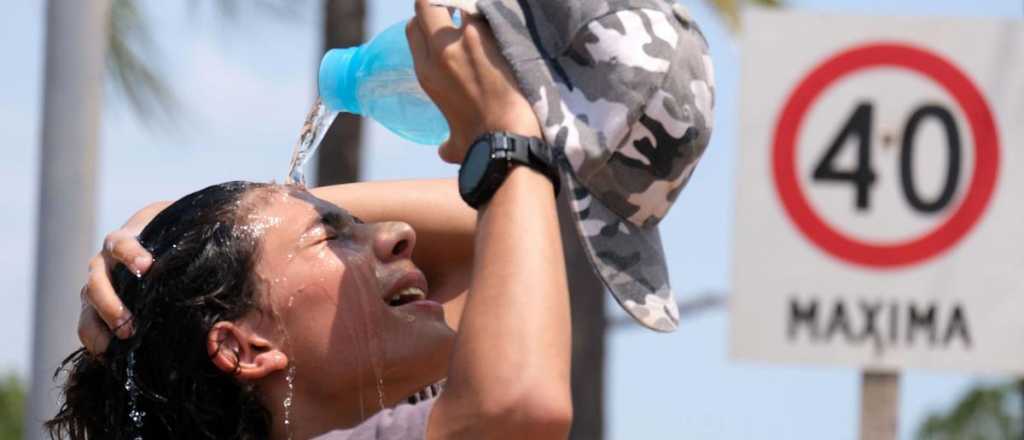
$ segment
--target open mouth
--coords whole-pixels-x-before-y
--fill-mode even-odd
[[[418,270],[406,270],[391,283],[388,290],[381,298],[384,303],[391,307],[397,307],[427,299],[428,286],[427,281],[423,273]]]
[[[395,291],[385,298],[385,302],[390,306],[395,307],[414,302],[426,299],[426,294],[421,288],[412,286]]]

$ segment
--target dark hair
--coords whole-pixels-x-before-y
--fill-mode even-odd
[[[258,307],[259,301],[253,270],[258,257],[258,238],[244,232],[243,218],[252,207],[244,199],[249,191],[269,185],[244,182],[230,182],[211,186],[180,199],[157,215],[140,234],[140,241],[152,254],[155,260],[148,272],[140,279],[119,264],[113,271],[113,285],[127,308],[134,314],[135,335],[125,340],[114,339],[99,360],[80,349],[65,359],[57,373],[67,371],[63,403],[55,418],[45,423],[52,439],[88,439],[215,439],[264,439],[269,436],[271,419],[250,385],[243,384],[213,364],[207,350],[208,332],[217,321],[235,320]],[[129,415],[142,416],[138,425]]]

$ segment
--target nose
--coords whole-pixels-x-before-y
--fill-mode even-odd
[[[416,237],[415,232],[409,224],[402,222],[389,222],[379,224],[375,232],[374,251],[381,262],[390,262],[410,258],[416,243]]]

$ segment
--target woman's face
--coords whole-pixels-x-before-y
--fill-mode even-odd
[[[296,389],[326,398],[350,398],[359,395],[377,400],[381,392],[387,400],[401,399],[444,376],[455,333],[446,325],[441,304],[425,300],[426,279],[410,258],[416,243],[415,233],[408,224],[397,222],[365,224],[337,206],[315,197],[306,191],[291,187],[275,187],[253,195],[255,209],[242,222],[247,230],[262,240],[255,274],[264,288],[261,294],[265,304],[261,318],[268,331],[277,335],[279,345],[296,369]]]

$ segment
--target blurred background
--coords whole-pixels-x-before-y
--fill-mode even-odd
[[[207,185],[229,180],[283,181],[292,149],[304,116],[315,98],[316,67],[325,47],[356,43],[413,14],[411,0],[184,1],[112,0],[100,109],[95,162],[96,188],[83,202],[94,206],[96,218],[88,240],[97,251],[102,237],[150,201],[173,199]],[[851,368],[735,363],[728,358],[728,317],[725,301],[730,293],[734,184],[738,142],[738,109],[740,10],[750,5],[742,0],[693,0],[685,3],[709,39],[717,73],[716,133],[700,167],[661,227],[673,286],[685,306],[680,329],[672,335],[653,334],[627,322],[615,304],[600,304],[606,317],[595,318],[585,338],[602,342],[590,352],[589,398],[578,401],[576,438],[641,439],[851,439],[857,437],[860,372]],[[4,289],[0,311],[0,439],[22,438],[26,395],[32,375],[34,298],[39,278],[49,277],[47,261],[37,261],[40,204],[47,3],[41,0],[8,2],[0,19],[0,52],[6,57],[0,76],[0,185],[9,191],[1,200],[0,284]],[[916,438],[925,423],[958,433],[956,424],[981,426],[982,438],[1022,438],[1022,390],[1008,377],[905,371],[900,386],[900,439]],[[433,148],[407,143],[374,123],[341,117],[329,137],[338,145],[324,152],[319,170],[309,171],[318,182],[455,176],[457,169],[439,161]],[[1024,16],[1024,4],[1017,0],[786,0],[782,2],[758,0],[759,7],[848,14],[1018,18]],[[52,277],[73,277],[68,285],[79,286],[85,281],[86,258],[81,259],[78,273],[52,273]],[[72,156],[48,156],[61,167],[80,168]],[[78,287],[64,292],[77,317]],[[73,332],[67,334],[68,348],[78,344]]]

